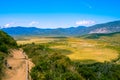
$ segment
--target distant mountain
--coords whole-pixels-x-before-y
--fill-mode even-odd
[[[17,26],[17,27],[3,28],[1,29],[4,31],[8,33],[8,34],[13,36],[18,35],[25,35],[32,34],[35,33],[33,34],[40,32],[40,30],[38,28],[32,27],[27,28],[29,27],[23,27]]]
[[[99,24],[89,27],[89,30],[88,30],[90,34],[93,33],[109,33],[120,32],[120,21],[115,21],[106,23],[102,24]]]
[[[23,36],[21,35],[25,36],[23,35],[27,36],[25,35],[30,36],[78,36],[86,34],[101,33],[109,33],[120,32],[120,21],[114,21],[112,22],[105,23],[101,24],[97,24],[92,26],[87,27],[83,26],[74,27],[66,28],[48,29],[42,29],[34,27],[22,27],[20,26],[7,28],[3,28],[1,29],[10,35],[13,36]]]
[[[36,35],[34,36],[75,36],[76,34],[80,35],[78,34],[84,34],[87,28],[83,26],[76,27],[64,28],[50,29],[43,29],[32,27],[27,28],[29,27],[23,27],[17,26],[17,27],[3,28],[1,29],[4,31],[8,33],[9,35],[14,36],[24,36],[25,35],[32,36]]]

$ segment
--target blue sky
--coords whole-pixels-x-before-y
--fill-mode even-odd
[[[81,25],[86,26],[90,26],[95,24],[107,22],[116,20],[120,20],[120,0],[0,0],[0,26],[4,27],[19,26],[33,27],[46,28],[54,28],[63,27],[63,28],[75,26],[74,27]]]

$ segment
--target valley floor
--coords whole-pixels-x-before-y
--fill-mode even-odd
[[[62,54],[68,56],[70,59],[75,60],[79,60],[84,62],[85,61],[90,62],[88,61],[93,62],[98,62],[111,61],[113,59],[117,58],[119,54],[118,53],[116,50],[110,48],[106,48],[107,45],[111,45],[107,43],[102,41],[103,40],[98,41],[100,40],[88,39],[78,38],[74,37],[62,38],[49,38],[45,37],[47,38],[43,37],[45,38],[39,37],[24,37],[20,39],[18,37],[17,41],[18,45],[19,45],[34,43],[39,45],[40,44],[45,44],[50,46],[50,48],[57,49],[67,50],[71,52],[70,53],[68,52],[66,53],[65,51],[61,52],[64,53]],[[108,40],[106,41],[108,41],[112,40],[110,39]]]

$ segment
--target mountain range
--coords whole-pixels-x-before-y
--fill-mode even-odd
[[[83,26],[73,27],[68,28],[64,28],[48,29],[42,29],[34,27],[22,27],[20,26],[5,28],[0,29],[4,31],[7,33],[12,36],[78,36],[87,34],[100,33],[109,33],[120,32],[120,20],[118,21],[108,22],[106,23],[98,24],[91,26],[87,27]]]

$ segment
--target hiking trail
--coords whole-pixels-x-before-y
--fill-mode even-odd
[[[5,71],[5,75],[2,80],[31,80],[31,78],[29,74],[29,73],[31,69],[34,65],[25,53],[22,49],[12,49],[14,50],[10,50],[10,55],[12,56],[10,56],[6,59],[6,63],[7,63]]]

